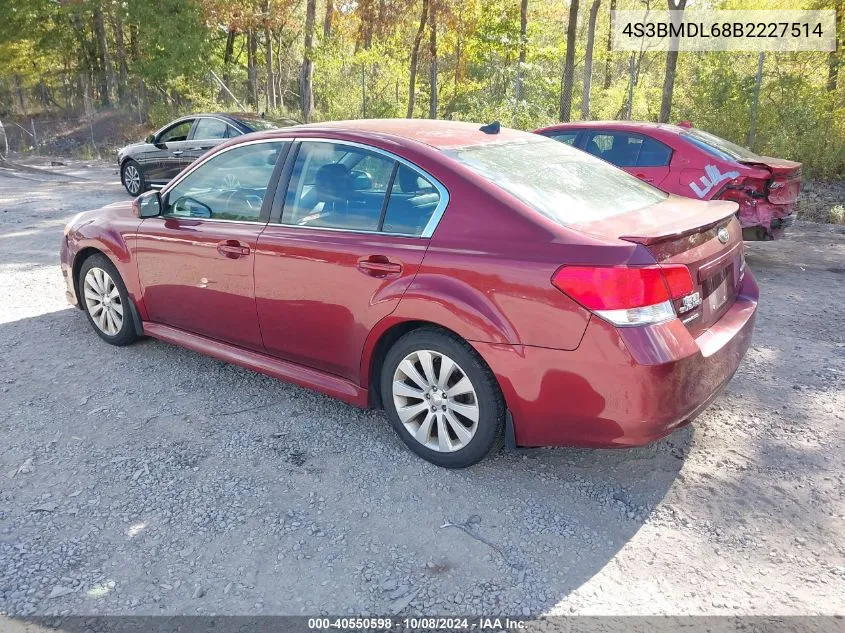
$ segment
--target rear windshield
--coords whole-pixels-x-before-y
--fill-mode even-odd
[[[239,120],[249,126],[252,130],[257,131],[276,129],[280,126],[271,120],[260,118],[254,118],[240,117]]]
[[[554,140],[537,135],[517,142],[493,143],[444,150],[445,153],[510,193],[545,216],[562,225],[575,224],[599,220],[646,207],[667,198],[666,194],[602,160]]]
[[[741,146],[704,131],[696,129],[692,129],[687,132],[682,133],[684,137],[695,145],[716,157],[725,160],[738,160],[753,161],[760,160],[758,156],[750,150]]]

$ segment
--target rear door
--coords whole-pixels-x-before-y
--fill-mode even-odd
[[[190,135],[190,141],[183,155],[187,162],[191,162],[202,156],[205,152],[229,138],[229,125],[225,120],[214,117],[201,117],[197,118]]]
[[[658,187],[669,177],[672,149],[659,141],[643,134],[619,131],[593,130],[587,134],[585,141],[585,150],[621,168],[642,180]]]
[[[258,240],[255,267],[255,292],[260,325],[266,350],[275,356],[353,380],[359,379],[361,356],[366,337],[376,323],[394,311],[421,264],[433,229],[449,198],[444,188],[416,167],[382,150],[339,141],[307,139],[297,145],[286,190],[277,199],[271,221]]]

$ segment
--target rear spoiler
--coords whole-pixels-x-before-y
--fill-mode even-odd
[[[627,234],[619,238],[623,240],[640,244],[646,246],[671,239],[675,239],[706,231],[736,214],[739,207],[737,203],[729,201],[709,201],[707,205],[706,216],[702,212],[686,215],[680,215],[671,221],[657,227],[644,226],[642,232]]]

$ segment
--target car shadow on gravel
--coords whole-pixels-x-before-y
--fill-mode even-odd
[[[0,611],[19,616],[66,613],[111,614],[319,614],[537,614],[551,610],[614,560],[654,513],[681,470],[693,436],[690,426],[651,446],[628,450],[537,449],[498,454],[465,471],[442,470],[408,453],[380,411],[360,411],[327,397],[163,343],[147,340],[125,348],[110,347],[95,336],[80,310],[67,309],[0,325],[1,373],[8,377],[0,387],[0,433],[6,439],[0,457]]]

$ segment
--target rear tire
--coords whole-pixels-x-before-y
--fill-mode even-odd
[[[141,167],[139,163],[132,159],[127,159],[121,167],[121,181],[127,192],[134,197],[139,195],[148,189],[147,184]]]
[[[503,444],[505,412],[504,400],[494,375],[474,349],[460,337],[440,329],[427,327],[412,331],[400,338],[386,354],[380,379],[380,392],[384,408],[394,428],[406,445],[417,455],[439,466],[449,468],[463,468],[473,465]]]
[[[125,286],[116,268],[105,255],[96,254],[86,258],[79,271],[78,284],[79,300],[93,329],[104,340],[110,344],[120,346],[131,344],[138,338],[134,323],[131,301]]]

